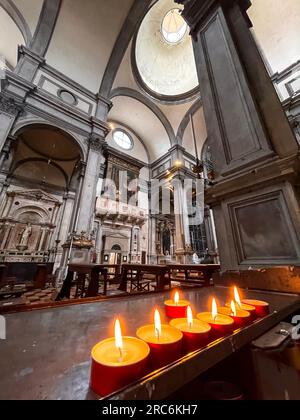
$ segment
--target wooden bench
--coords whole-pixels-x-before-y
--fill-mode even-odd
[[[166,286],[171,287],[171,284],[168,267],[164,265],[145,265],[127,264],[122,265],[122,277],[120,286],[120,290],[127,292],[127,286],[129,281],[131,283],[130,287],[130,291],[134,290],[145,291],[150,291],[150,286],[154,287],[158,291],[164,290]]]
[[[200,265],[168,265],[171,275],[171,281],[178,282],[186,286],[201,286],[206,287],[211,285],[211,281],[213,277],[214,273],[218,272],[220,269],[220,265],[210,264]]]

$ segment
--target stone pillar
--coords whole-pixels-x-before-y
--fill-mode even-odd
[[[216,252],[216,246],[214,238],[213,230],[212,225],[210,208],[207,206],[206,205],[204,212],[204,223],[206,235],[207,242],[207,246],[210,254]]]
[[[1,248],[2,250],[6,250],[6,248],[9,238],[13,225],[10,223],[5,223],[3,227],[4,231],[4,234],[3,239],[1,244]]]
[[[176,234],[175,243],[176,250],[175,252],[178,263],[189,263],[191,259],[190,257],[192,253],[190,249],[191,244],[189,226],[189,221],[187,205],[185,191],[183,185],[183,179],[178,175],[172,180],[172,184],[174,188],[174,202],[175,224],[175,230]]]
[[[76,232],[85,232],[90,233],[92,229],[94,220],[95,207],[97,186],[99,175],[101,160],[103,157],[102,150],[103,152],[104,139],[96,136],[92,136],[89,140],[89,151],[85,174],[83,182],[81,197],[78,212],[78,219],[75,228]]]
[[[17,104],[13,99],[0,93],[0,151],[2,151],[8,136],[13,125],[17,117],[22,110],[21,104]],[[1,165],[0,168],[1,170]]]
[[[97,230],[96,235],[95,248],[97,256],[97,263],[100,264],[101,262],[101,258],[103,249],[103,239],[102,241],[103,232],[102,221],[98,221],[97,224]]]
[[[208,134],[208,143],[212,156],[215,178],[213,184],[206,189],[206,202],[213,209],[220,255],[223,270],[247,269],[251,266],[267,266],[300,263],[300,218],[299,205],[295,193],[295,186],[299,172],[299,146],[282,107],[249,28],[251,24],[246,12],[252,3],[248,0],[176,0],[185,6],[183,15],[190,26],[194,44],[195,57]]]
[[[45,236],[48,229],[49,228],[43,227],[41,229],[41,235],[39,241],[38,248],[38,252],[43,251],[45,251],[46,248],[43,246],[45,241]]]

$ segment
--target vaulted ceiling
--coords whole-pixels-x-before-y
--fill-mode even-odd
[[[115,126],[121,126],[129,131],[139,146],[130,152],[138,158],[152,162],[167,152],[171,145],[179,143],[191,151],[193,146],[189,114],[194,116],[199,147],[202,147],[207,136],[200,95],[197,90],[191,94],[173,98],[178,92],[183,93],[195,87],[195,68],[191,58],[191,42],[188,35],[180,45],[166,45],[161,37],[160,25],[167,11],[179,7],[173,0],[62,0],[53,33],[46,52],[45,57],[47,63],[95,94],[99,92],[102,96],[112,99],[113,107],[107,119]],[[299,31],[300,23],[300,0],[252,0],[253,5],[249,11],[257,38],[274,72],[280,71],[299,59],[300,55]],[[22,44],[29,46],[36,30],[42,9],[49,0],[0,0],[0,54],[5,56],[9,66],[12,70],[17,62],[17,45]],[[145,68],[150,76],[153,67],[154,86],[174,80],[169,86],[168,97],[161,98],[146,90],[137,71]],[[135,59],[139,41],[141,49],[153,49],[147,60],[147,51],[137,53],[141,60],[138,66]],[[187,79],[179,87],[181,75],[177,71],[187,64],[189,70],[182,71],[187,74]],[[112,146],[117,147],[109,137]],[[163,55],[159,55],[160,48]]]

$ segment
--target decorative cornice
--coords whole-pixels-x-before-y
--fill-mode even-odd
[[[32,60],[36,62],[40,65],[46,64],[45,63],[45,59],[41,57],[31,50],[23,45],[20,45],[18,49],[18,60],[20,60],[20,56],[23,55],[28,57]]]
[[[17,104],[13,98],[5,97],[7,96],[0,95],[0,111],[16,116],[23,112],[23,106],[19,104]]]
[[[244,12],[250,8],[251,4],[251,0],[175,0],[175,2],[184,6],[184,11],[183,9],[182,15],[190,27],[192,37],[196,40],[199,27],[202,21],[208,16],[210,11],[214,9],[217,6],[230,7],[233,3],[237,3],[241,8]]]

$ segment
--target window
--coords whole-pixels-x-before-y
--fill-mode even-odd
[[[170,44],[177,44],[181,42],[186,34],[188,28],[187,24],[181,15],[181,11],[178,9],[171,9],[166,15],[163,20],[162,25],[162,29],[161,29],[163,37],[166,42]]]
[[[125,150],[130,150],[132,149],[134,144],[132,138],[125,132],[121,130],[115,130],[113,134],[113,138],[116,144],[121,148]]]

